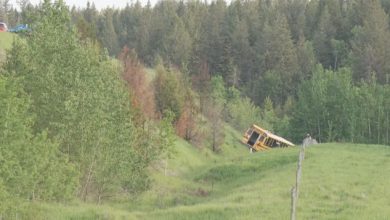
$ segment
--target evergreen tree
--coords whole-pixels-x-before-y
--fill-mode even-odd
[[[207,16],[204,21],[200,43],[200,52],[202,55],[201,59],[207,62],[211,74],[225,74],[225,68],[228,63],[229,49],[230,45],[226,42],[227,38],[227,35],[225,27],[226,23],[224,22],[226,11],[226,4],[223,0],[219,0],[211,3]]]
[[[307,0],[297,0],[285,1],[283,0],[278,2],[278,6],[282,11],[282,13],[286,16],[291,32],[291,36],[295,43],[296,42],[297,42],[302,35],[304,34],[305,22],[305,13],[306,7],[309,1]]]
[[[108,52],[112,55],[116,56],[119,52],[120,50],[118,42],[118,38],[114,25],[114,13],[113,9],[105,9],[103,12],[104,16],[99,19],[97,27],[99,35],[99,39],[100,39],[103,46],[108,49]]]
[[[177,17],[177,2],[169,0],[159,2],[154,8],[151,19],[150,35],[149,42],[149,46],[154,59],[160,56],[167,65],[171,62],[170,57],[173,53],[171,49],[174,45],[170,45],[173,43],[171,37],[177,37],[171,34],[176,31],[175,30],[178,21]]]
[[[192,41],[188,33],[185,28],[184,24],[181,19],[178,18],[180,17],[176,17],[174,21],[173,20],[174,24],[172,32],[169,35],[167,40],[168,46],[167,45],[167,50],[169,54],[169,60],[174,64],[182,68],[187,66],[189,62],[191,52],[192,48]]]
[[[315,32],[313,39],[313,46],[314,46],[318,61],[326,68],[334,68],[331,40],[334,38],[336,31],[331,19],[331,15],[328,10],[328,8],[326,5],[322,11],[321,10],[321,15],[319,19],[318,28]]]
[[[246,76],[249,75],[251,68],[252,63],[253,51],[250,46],[249,37],[249,32],[247,24],[245,20],[236,17],[236,19],[234,22],[234,27],[231,38],[232,44],[232,55],[235,63],[237,66],[235,75],[234,73],[228,83],[236,87],[240,85],[239,83],[243,77],[241,75],[241,71],[245,77]],[[243,80],[246,81],[246,79]]]
[[[374,73],[376,78],[380,82],[384,83],[390,70],[390,35],[388,22],[389,18],[381,7],[379,0],[374,0],[371,4],[367,4],[366,12],[364,15],[363,26],[354,28],[354,37],[352,43],[352,66],[354,73],[354,79],[358,81],[362,79],[365,80],[371,80]]]
[[[297,45],[297,59],[299,67],[299,72],[295,81],[300,82],[301,82],[305,79],[308,79],[317,62],[312,42],[308,41],[305,40],[302,36],[298,41],[296,47]]]
[[[287,22],[284,16],[278,15],[276,20],[265,26],[264,33],[264,53],[261,60],[265,74],[261,76],[260,84],[257,86],[260,88],[266,85],[268,88],[261,91],[267,91],[260,94],[262,94],[260,98],[257,102],[261,102],[268,96],[278,104],[283,103],[287,94],[294,93],[295,86],[294,83],[299,83],[292,80],[297,76],[298,67],[296,50],[290,35]]]

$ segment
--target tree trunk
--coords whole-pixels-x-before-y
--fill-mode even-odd
[[[371,122],[369,118],[368,119],[368,128],[369,142],[371,142]]]
[[[381,135],[380,126],[380,122],[381,124],[380,117],[380,113],[381,113],[380,109],[380,105],[378,105],[378,112],[377,116],[378,114],[377,123],[378,121],[377,128],[377,144],[380,144],[380,133]]]
[[[81,191],[83,201],[86,202],[87,197],[88,193],[88,189],[92,178],[93,167],[94,168],[95,159],[94,158],[90,165],[88,171],[88,173],[86,181],[83,187],[82,193]]]
[[[318,141],[321,142],[321,132],[320,121],[317,117],[317,122],[318,136]]]
[[[387,112],[386,115],[387,115],[386,118],[387,123],[385,124],[387,124],[386,133],[386,143],[387,145],[390,144],[389,141],[389,123],[390,125],[389,116],[389,112]]]

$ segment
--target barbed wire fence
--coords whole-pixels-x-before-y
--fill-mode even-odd
[[[305,138],[301,147],[300,148],[297,170],[296,174],[296,178],[295,187],[294,185],[291,189],[291,220],[296,220],[296,209],[298,201],[299,193],[299,187],[302,174],[302,165],[305,155],[305,149],[308,145],[317,143],[316,142],[316,140],[311,138],[312,137],[307,137],[309,138]]]

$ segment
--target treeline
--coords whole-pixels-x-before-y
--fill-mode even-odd
[[[124,46],[135,49],[140,59],[149,66],[153,66],[160,57],[165,63],[185,69],[192,74],[198,74],[201,66],[207,64],[212,75],[222,75],[226,84],[246,88],[248,95],[257,91],[253,89],[270,81],[277,81],[277,79],[267,79],[279,75],[293,84],[285,88],[294,92],[302,80],[308,77],[316,62],[321,63],[325,68],[335,70],[341,67],[350,66],[353,70],[354,82],[371,79],[371,75],[374,71],[379,82],[384,83],[388,82],[388,53],[385,48],[388,44],[388,18],[389,2],[375,0],[367,1],[351,0],[309,1],[305,0],[283,1],[259,1],[233,1],[229,6],[223,1],[214,1],[209,4],[198,1],[162,1],[153,7],[149,5],[142,7],[140,3],[134,3],[121,10],[108,8],[99,12],[89,3],[85,9],[72,9],[72,18],[84,37],[97,38],[112,56],[116,56]],[[257,104],[261,104],[266,96],[257,97],[252,95]],[[272,99],[279,103],[285,100],[277,93]],[[288,91],[280,91],[282,96],[286,96]],[[251,81],[260,81],[251,87]]]
[[[383,144],[389,144],[389,106],[387,101],[390,76],[390,43],[389,20],[390,0],[326,0],[234,1],[229,4],[222,0],[207,3],[200,1],[168,1],[159,1],[155,6],[148,5],[143,6],[138,2],[129,5],[123,9],[108,8],[98,12],[91,3],[83,9],[71,8],[72,20],[79,30],[81,38],[91,38],[99,42],[112,56],[116,56],[124,46],[134,49],[140,59],[148,66],[154,66],[158,63],[178,69],[188,78],[193,89],[199,95],[201,113],[205,114],[202,109],[205,97],[211,94],[207,87],[211,79],[221,77],[225,90],[238,89],[239,99],[249,97],[255,105],[260,107],[257,120],[269,129],[298,141],[308,132],[322,141],[354,141]],[[319,63],[325,70],[337,73],[333,83],[345,80],[340,71],[346,71],[351,73],[350,85],[353,89],[346,91],[354,94],[342,94],[349,97],[357,96],[351,105],[341,105],[353,109],[354,114],[345,110],[339,111],[342,96],[335,96],[337,85],[329,85],[328,92],[313,99],[304,99],[313,92],[307,89],[307,83],[313,79]],[[302,106],[313,107],[320,106],[326,102],[327,108],[319,107],[312,113],[299,118],[303,111]],[[232,102],[226,97],[221,111],[225,113],[222,120],[229,121],[227,108]],[[343,121],[334,119],[348,119],[350,123],[339,124]],[[358,89],[368,95],[355,94]],[[372,86],[379,89],[365,89]],[[327,85],[317,85],[319,89]],[[380,97],[384,97],[384,102],[380,101]],[[246,126],[235,126],[242,129]],[[323,116],[320,121],[318,114]]]
[[[363,82],[356,86],[353,84],[352,73],[349,68],[340,68],[338,71],[326,70],[319,64],[313,71],[312,78],[302,83],[298,92],[298,99],[293,114],[291,122],[291,127],[296,129],[294,134],[300,134],[306,131],[315,134],[319,138],[321,142],[342,141],[347,142],[385,144],[389,145],[390,141],[390,88],[389,84],[381,85],[376,82],[376,78],[372,78],[370,82]]]
[[[200,100],[199,111],[203,114],[204,98],[201,93],[208,94],[204,89],[211,78],[221,76],[226,90],[233,88],[238,90],[241,98],[247,97],[264,112],[259,115],[264,126],[271,130],[299,141],[305,132],[311,132],[317,139],[334,141],[338,140],[355,141],[356,139],[343,135],[328,135],[311,126],[309,120],[316,120],[314,116],[306,116],[300,124],[292,123],[299,101],[299,91],[302,83],[312,78],[318,63],[328,70],[336,72],[343,67],[351,70],[352,86],[359,88],[374,83],[385,91],[389,84],[390,76],[390,45],[389,18],[390,0],[317,0],[233,1],[229,4],[222,0],[214,1],[210,3],[199,1],[159,1],[155,6],[148,5],[142,6],[140,2],[133,3],[122,9],[107,8],[99,12],[90,2],[82,9],[73,7],[70,12],[72,23],[77,27],[79,39],[89,39],[107,49],[111,56],[118,56],[124,47],[131,48],[142,63],[150,67],[161,65],[169,69],[177,70],[182,87],[191,87]],[[37,8],[26,1],[21,1],[21,13],[9,9],[9,20],[20,20],[33,23]],[[272,103],[274,122],[268,123],[265,114],[267,101]],[[389,107],[383,105],[385,113],[378,118],[368,120],[386,122]],[[388,136],[387,125],[375,132],[374,136]],[[334,115],[342,112],[320,112],[320,114],[329,114],[333,118],[348,118],[350,115]],[[387,144],[389,142],[377,140],[368,142]],[[374,106],[367,107],[363,112],[369,112]],[[304,103],[309,106],[314,106],[318,103]],[[346,134],[336,129],[333,133]],[[372,100],[361,100],[368,104]],[[223,121],[229,121],[225,114]],[[325,127],[326,121],[319,124]],[[296,131],[307,131],[300,134]]]

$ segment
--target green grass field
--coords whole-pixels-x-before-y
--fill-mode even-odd
[[[45,213],[41,218],[59,219],[200,219],[289,219],[290,211],[290,190],[295,181],[298,153],[298,147],[279,149],[250,154],[246,148],[239,143],[240,134],[228,128],[226,142],[220,155],[215,155],[206,149],[200,150],[193,147],[181,140],[176,141],[176,154],[174,158],[169,160],[167,169],[163,164],[157,164],[152,170],[154,183],[151,189],[133,202],[113,202],[101,205],[87,204],[77,202],[66,205],[62,204],[38,204],[37,209]],[[389,219],[390,209],[390,147],[386,146],[343,144],[334,144],[315,145],[308,148],[303,166],[303,172],[297,211],[297,219]]]
[[[0,32],[0,49],[6,50],[4,49],[10,49],[12,45],[13,40],[15,36],[16,35],[8,32]]]
[[[8,32],[0,32],[0,65],[5,62],[6,56],[6,50],[10,49],[12,47],[12,43],[16,35]]]

